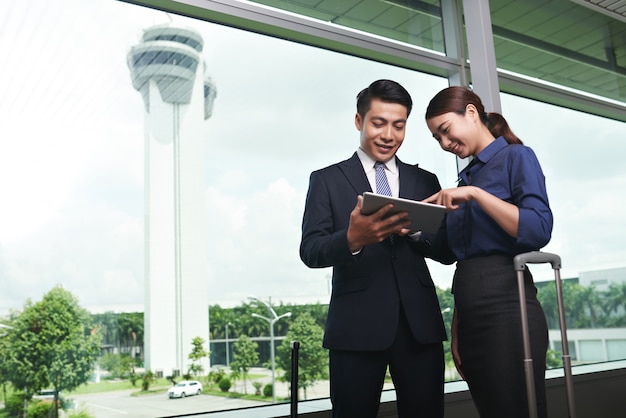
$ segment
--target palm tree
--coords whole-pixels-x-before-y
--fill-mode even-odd
[[[606,302],[605,304],[609,318],[609,326],[616,327],[622,327],[626,326],[626,283],[611,283],[606,296]]]
[[[558,304],[556,294],[556,288],[555,283],[551,282],[540,287],[539,287],[537,296],[544,311],[549,329],[559,329],[558,308]]]

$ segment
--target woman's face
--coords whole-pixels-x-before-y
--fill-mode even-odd
[[[469,105],[463,115],[457,113],[451,112],[436,116],[426,120],[427,125],[433,136],[436,139],[443,150],[450,152],[463,159],[471,155],[475,155],[479,152],[478,147],[482,125],[473,106]]]

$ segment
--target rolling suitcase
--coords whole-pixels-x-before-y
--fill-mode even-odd
[[[526,268],[526,264],[533,264],[550,263],[555,273],[556,293],[561,334],[562,348],[562,355],[567,396],[569,417],[575,418],[573,383],[570,358],[567,337],[560,272],[561,264],[561,260],[559,256],[555,254],[535,251],[521,254],[514,257],[514,268],[517,273],[517,277],[520,301],[520,308],[522,327],[524,351],[524,363],[526,383],[528,398],[529,414],[530,418],[537,418],[537,409],[533,367],[533,360],[531,354],[527,312],[525,300],[524,274],[523,273]]]

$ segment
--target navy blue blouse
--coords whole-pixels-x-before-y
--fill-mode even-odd
[[[517,144],[509,145],[503,137],[499,137],[485,148],[459,175],[462,183],[478,187],[519,208],[518,238],[514,238],[508,234],[488,215],[483,211],[477,202],[471,201],[462,204],[460,208],[447,214],[447,230],[449,246],[459,261],[482,256],[497,254],[515,255],[529,251],[538,250],[545,246],[550,240],[553,226],[553,217],[549,206],[545,183],[545,178],[536,156],[531,148]]]

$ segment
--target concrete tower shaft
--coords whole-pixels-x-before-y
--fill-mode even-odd
[[[190,367],[188,356],[193,338],[200,337],[208,343],[208,270],[205,191],[207,120],[211,116],[216,92],[215,85],[205,73],[207,66],[201,54],[204,43],[199,33],[192,29],[167,24],[150,27],[144,31],[140,43],[130,48],[127,58],[133,87],[141,93],[144,102],[145,136],[145,262],[145,367],[166,374],[186,373]],[[203,365],[208,368],[208,358]]]

